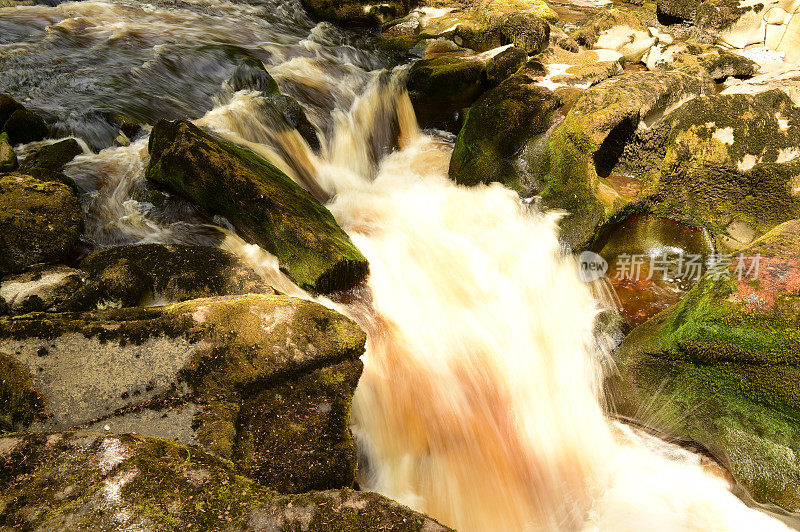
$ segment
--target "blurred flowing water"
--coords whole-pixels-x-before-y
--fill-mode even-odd
[[[118,113],[143,122],[182,117],[263,155],[324,202],[371,263],[369,282],[345,294],[317,300],[354,318],[368,334],[365,368],[353,404],[352,429],[360,450],[360,487],[381,492],[463,531],[570,530],[779,530],[784,526],[736,499],[722,470],[704,458],[605,417],[600,391],[603,373],[614,368],[592,332],[599,304],[578,277],[574,258],[564,255],[557,239],[557,215],[540,212],[500,185],[463,188],[448,181],[447,170],[453,139],[443,133],[419,131],[403,82],[404,68],[380,51],[373,39],[309,21],[295,1],[91,1],[0,9],[0,87],[56,122],[58,131],[82,138],[93,152],[78,156],[64,171],[78,183],[87,218],[87,249],[139,242],[217,244],[239,254],[284,293],[311,299],[281,274],[276,258],[241,240],[224,220],[199,211],[181,199],[150,188],[143,178],[148,159],[146,133],[126,146],[112,146],[118,131],[109,118]],[[322,141],[316,153],[296,130],[274,122],[263,93],[232,89],[225,81],[247,56],[262,61],[285,93],[298,98]]]

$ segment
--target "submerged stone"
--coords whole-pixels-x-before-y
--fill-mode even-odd
[[[282,496],[237,473],[228,462],[194,448],[160,439],[134,435],[110,435],[84,431],[44,434],[14,435],[0,439],[0,525],[14,529],[64,530],[69,529],[113,530],[132,526],[141,531],[208,530],[248,532],[305,530],[311,532],[381,530],[412,532],[448,530],[431,519],[376,494],[341,490]]]
[[[18,173],[0,176],[0,273],[21,272],[33,264],[56,262],[62,259],[72,252],[77,243],[83,227],[83,213],[73,190],[64,184],[53,182],[42,182],[30,176]]]
[[[60,171],[69,162],[75,157],[83,153],[83,149],[75,139],[70,138],[51,144],[42,147],[34,154],[25,160],[23,166],[26,168],[39,168],[56,172]]]
[[[185,120],[170,122],[161,119],[153,129],[149,141],[150,161],[146,173],[147,179],[166,186],[212,212],[221,214],[230,220],[244,239],[257,244],[278,257],[282,268],[302,289],[324,293],[346,289],[361,281],[368,274],[368,263],[334,219],[331,213],[308,193],[273,165],[254,153],[208,134]]]
[[[316,303],[280,296],[245,295],[193,300],[164,307],[123,309],[89,313],[43,313],[0,319],[0,353],[7,353],[31,374],[31,383],[46,401],[46,418],[30,425],[29,430],[60,430],[82,427],[163,437],[194,445],[233,461],[237,467],[281,491],[352,487],[356,470],[356,452],[349,430],[350,403],[360,374],[365,337],[354,322]]]

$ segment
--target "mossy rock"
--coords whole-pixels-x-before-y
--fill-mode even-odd
[[[549,44],[550,23],[558,22],[558,16],[544,0],[477,0],[458,4],[441,3],[436,6],[449,8],[445,10],[414,10],[408,16],[391,21],[383,27],[384,42],[392,48],[408,51],[414,49],[415,45],[425,40],[446,39],[453,41],[457,45],[478,52],[482,52],[508,44],[515,44],[527,53],[536,54]]]
[[[562,239],[574,249],[583,249],[595,239],[600,228],[620,212],[631,200],[615,190],[608,179],[641,121],[657,121],[669,107],[689,97],[713,92],[713,82],[703,70],[696,68],[662,72],[642,72],[625,74],[602,82],[586,90],[570,109],[562,124],[556,129],[548,141],[549,157],[541,195],[544,207],[563,210],[570,214],[561,221]]]
[[[657,3],[658,12],[662,16],[670,17],[684,21],[693,21],[698,7],[702,2],[702,0],[658,0]]]
[[[10,143],[8,135],[5,133],[0,133],[0,172],[7,172],[15,169],[17,165],[17,159],[13,147]]]
[[[486,83],[490,89],[495,87],[515,73],[524,66],[528,59],[528,54],[519,48],[512,46],[498,54],[493,56],[486,62],[485,71]]]
[[[359,357],[364,351],[365,336],[353,321],[316,303],[280,296],[246,295],[192,300],[164,307],[138,308],[80,313],[36,313],[0,319],[0,352],[8,353],[31,374],[32,383],[47,401],[46,419],[31,425],[30,430],[62,430],[77,427],[86,427],[164,437],[199,447],[230,460],[241,470],[284,491],[296,489],[326,489],[353,486],[356,470],[356,452],[349,430],[350,403],[362,368]],[[263,411],[266,417],[253,417]]]
[[[23,168],[38,168],[55,172],[61,171],[65,165],[78,155],[82,154],[83,150],[78,142],[74,138],[69,138],[58,142],[41,147],[37,152],[26,159],[23,164]]]
[[[441,56],[431,59],[418,61],[412,65],[408,75],[407,88],[417,117],[422,127],[432,127],[457,132],[461,124],[460,114],[474,103],[487,88],[484,82],[485,64],[483,60],[453,56]]]
[[[250,477],[283,493],[295,493],[328,488],[334,486],[353,486],[357,467],[355,446],[349,432],[350,403],[361,373],[361,365],[347,361],[314,371],[297,380],[291,380],[262,391],[246,402],[239,414],[234,459],[240,469]]]
[[[659,45],[652,48],[648,54],[647,65],[650,70],[673,70],[682,68],[698,66],[704,69],[715,81],[733,76],[742,77],[749,77],[756,74],[759,67],[754,61],[742,56],[715,46],[687,41],[685,42],[677,42],[667,45]]]
[[[282,268],[302,289],[323,293],[346,289],[363,280],[368,272],[368,263],[334,219],[331,213],[311,195],[273,165],[251,151],[214,137],[185,120],[170,122],[161,119],[154,127],[149,140],[150,162],[145,174],[149,180],[167,187],[212,212],[221,214],[230,220],[244,239],[257,244],[278,257]]]
[[[736,250],[780,223],[800,217],[800,200],[794,191],[800,178],[800,110],[783,91],[773,90],[754,95],[737,94],[700,97],[689,102],[667,117],[669,132],[666,154],[657,181],[645,192],[656,197],[663,208],[691,213],[717,235],[718,244],[725,250]]]
[[[59,308],[68,300],[83,286],[82,273],[77,269],[62,265],[35,267],[23,273],[4,277],[0,283],[0,299],[6,303],[9,313],[14,314],[25,314],[31,312],[39,312]]]
[[[202,246],[155,244],[141,244],[116,247],[91,254],[79,264],[87,283],[56,308],[61,310],[86,311],[107,308],[118,308],[145,305],[154,301],[165,303],[207,297],[253,293],[270,294],[274,292],[252,269],[231,253],[218,248]]]
[[[300,0],[306,9],[314,18],[347,25],[366,26],[375,26],[403,16],[408,13],[412,3],[408,0],[393,0],[378,4],[362,0],[348,0],[344,1],[330,0]]]
[[[13,112],[3,125],[2,130],[8,134],[11,144],[16,145],[42,140],[48,135],[48,129],[46,124],[42,118],[37,114],[25,109],[21,109]]]
[[[450,179],[460,184],[472,186],[482,183],[499,182],[520,192],[526,192],[526,185],[515,170],[513,158],[530,139],[546,132],[552,122],[552,114],[560,104],[558,97],[551,91],[536,84],[536,76],[523,69],[483,95],[468,111],[464,125],[457,137],[449,168]]]
[[[44,418],[45,403],[43,398],[32,384],[31,378],[28,368],[20,364],[10,356],[0,353],[0,433],[24,430],[35,420]]]
[[[431,519],[376,494],[342,490],[282,496],[237,473],[228,462],[195,448],[160,439],[128,434],[112,435],[80,431],[45,434],[16,434],[0,439],[0,526],[17,530],[110,530],[135,525],[137,530],[152,531],[210,530],[252,532],[267,530],[324,532],[335,530],[358,532],[374,529],[408,532],[448,530]]]
[[[0,273],[20,272],[34,264],[54,262],[61,260],[74,250],[83,227],[83,213],[73,190],[65,185],[53,182],[42,182],[30,176],[18,173],[0,176]]]
[[[657,40],[650,32],[648,27],[652,21],[648,15],[621,7],[617,6],[607,10],[601,10],[578,29],[569,34],[569,38],[579,45],[589,49],[594,48],[599,48],[619,51],[628,61],[639,61],[643,56]]]
[[[746,257],[761,252],[775,253],[760,259],[757,279],[751,271],[740,279],[734,265],[722,275],[709,274],[694,287],[681,302],[636,328],[623,342],[617,360],[620,374],[612,379],[611,388],[618,410],[675,436],[700,442],[728,467],[736,480],[757,502],[776,505],[790,512],[800,511],[800,386],[800,299],[796,288],[800,279],[800,263],[796,259],[797,221],[785,224],[744,251]]]

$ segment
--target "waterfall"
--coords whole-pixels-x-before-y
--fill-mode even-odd
[[[783,525],[737,499],[721,470],[701,457],[605,417],[599,384],[612,365],[592,335],[599,304],[579,278],[575,260],[560,249],[557,233],[558,213],[543,213],[500,185],[467,188],[455,185],[446,176],[453,138],[441,133],[419,132],[403,81],[403,68],[384,72],[337,29],[292,15],[295,3],[196,1],[187,4],[89,0],[55,7],[20,7],[16,15],[56,27],[65,35],[82,27],[104,69],[119,42],[126,46],[126,71],[139,80],[148,98],[172,94],[157,102],[163,114],[195,114],[197,124],[264,156],[324,202],[370,262],[371,274],[366,285],[321,302],[355,319],[368,334],[363,374],[353,403],[352,428],[361,456],[360,487],[387,495],[464,532],[540,530],[780,530]],[[78,157],[64,169],[81,187],[89,241],[99,247],[135,242],[214,243],[237,253],[283,293],[311,299],[279,272],[277,258],[240,239],[222,219],[211,229],[203,216],[177,197],[159,197],[143,180],[147,161],[146,138]],[[260,55],[283,90],[299,99],[324,142],[315,153],[297,131],[276,128],[263,115],[263,95],[253,91],[234,91],[217,80],[223,67],[206,64],[200,76],[180,58],[197,51],[184,43],[207,39],[209,30],[215,42],[233,39]],[[50,47],[26,43],[3,75],[29,83],[31,63],[48,63]],[[58,73],[33,96],[54,101],[61,87]],[[177,68],[193,82],[162,89],[157,84]],[[103,77],[84,82],[111,99],[118,96]],[[72,74],[80,52],[71,49],[64,66]],[[143,98],[126,86],[118,98]],[[211,93],[217,98],[213,109],[202,108]],[[51,31],[45,39],[56,41],[62,35]],[[96,133],[97,144],[109,135]]]

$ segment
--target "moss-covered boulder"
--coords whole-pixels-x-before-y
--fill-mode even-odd
[[[476,0],[455,4],[448,2],[429,2],[428,6],[442,9],[416,9],[405,17],[394,20],[384,25],[383,37],[385,42],[395,48],[410,50],[423,41],[442,39],[450,40],[458,46],[481,52],[509,44],[514,44],[531,55],[542,51],[549,43],[550,27],[548,22],[556,22],[559,18],[545,0]]]
[[[449,177],[457,183],[471,186],[481,183],[499,182],[521,192],[527,189],[514,167],[513,158],[527,141],[532,138],[544,134],[552,123],[552,114],[560,104],[559,98],[551,91],[536,84],[536,75],[523,69],[483,95],[468,111],[464,124],[457,138],[449,167]]]
[[[693,21],[698,7],[702,0],[657,0],[657,8],[660,15],[668,18],[686,21]]]
[[[703,70],[697,68],[660,72],[641,72],[625,74],[602,82],[586,90],[572,107],[563,122],[548,139],[549,158],[541,196],[544,206],[563,210],[569,213],[561,222],[563,240],[575,248],[582,249],[595,238],[598,229],[629,203],[630,198],[615,187],[609,179],[628,142],[641,123],[650,124],[659,120],[672,106],[692,97],[713,92],[713,82]]]
[[[732,76],[747,77],[755,75],[760,67],[754,62],[747,58],[712,45],[701,44],[689,41],[653,46],[645,58],[647,66],[650,70],[672,70],[682,68],[698,66],[706,70],[711,78],[717,80],[727,78]]]
[[[17,164],[17,159],[12,145],[7,134],[3,132],[4,133],[0,133],[0,172],[7,172],[16,168]]]
[[[686,104],[666,118],[668,131],[666,153],[657,179],[645,192],[657,201],[659,210],[686,213],[702,221],[717,237],[717,241],[723,250],[737,250],[782,222],[800,217],[800,198],[796,192],[800,182],[800,110],[783,91],[774,90],[755,95],[719,95],[696,98]]]
[[[764,253],[759,260],[747,258],[740,265],[737,257],[729,267],[725,261],[693,288],[681,302],[635,329],[622,343],[617,362],[620,372],[612,387],[618,410],[676,436],[700,442],[728,467],[736,480],[758,502],[775,504],[788,511],[800,512],[800,390],[798,386],[800,375],[800,297],[800,264],[797,245],[800,223],[793,221],[780,226],[745,250],[745,258]]]
[[[519,48],[512,46],[507,48],[498,54],[494,55],[486,61],[484,73],[485,81],[489,88],[493,88],[512,75],[525,65],[528,59],[528,54]]]
[[[170,122],[161,119],[154,127],[149,140],[150,162],[145,173],[148,179],[169,188],[212,212],[221,214],[230,220],[243,238],[258,245],[278,257],[283,270],[303,289],[325,293],[345,289],[362,280],[368,274],[368,263],[334,219],[331,213],[307,192],[274,166],[253,152],[212,136],[185,120]]]
[[[14,99],[11,95],[4,93],[0,93],[0,131],[2,131],[2,127],[14,112],[25,109],[25,107]]]
[[[433,127],[457,133],[461,123],[462,113],[474,103],[487,88],[484,78],[485,74],[485,64],[482,60],[449,55],[418,61],[413,64],[408,74],[407,87],[412,104],[421,127]]]
[[[38,151],[27,157],[23,163],[23,168],[39,168],[56,172],[61,171],[65,165],[78,155],[82,154],[83,150],[78,142],[73,138],[67,139],[43,146]]]
[[[28,368],[7,355],[0,353],[0,433],[16,431],[28,426],[35,420],[44,418],[45,408],[44,399],[33,386]]]
[[[630,61],[639,61],[648,50],[659,40],[652,34],[640,15],[622,7],[616,7],[611,9],[599,11],[596,15],[584,23],[581,27],[570,34],[570,38],[579,45],[588,49],[597,48],[617,51]]]
[[[79,264],[86,282],[72,296],[57,307],[62,310],[83,311],[148,305],[157,302],[162,304],[206,297],[255,293],[270,294],[274,292],[252,269],[231,253],[214,247],[158,244],[141,244],[112,248],[91,254]]]
[[[34,267],[30,270],[20,274],[5,276],[0,283],[0,297],[6,304],[11,314],[23,314],[61,308],[83,285],[82,272],[74,268],[62,265]]]
[[[387,2],[375,3],[363,0],[347,0],[343,1],[331,0],[301,0],[302,4],[314,18],[347,25],[377,25],[406,15],[411,7],[416,2],[412,0],[392,0]]]
[[[350,403],[360,372],[365,336],[352,321],[318,304],[282,296],[247,295],[199,299],[163,307],[138,308],[86,313],[34,313],[0,320],[0,353],[7,353],[30,372],[33,385],[47,401],[46,420],[32,424],[30,430],[61,430],[80,426],[163,437],[198,446],[225,458],[234,460],[239,469],[282,491],[350,487],[356,478],[356,450],[348,429]]]
[[[106,435],[85,431],[44,434],[16,434],[0,439],[0,527],[17,530],[112,530],[128,528],[144,531],[210,530],[247,532],[304,530],[310,532],[382,530],[403,532],[442,531],[448,530],[431,519],[376,494],[341,490],[281,496],[236,472],[229,462],[197,449],[165,440],[135,435]]]
[[[0,177],[0,273],[21,272],[33,264],[59,261],[71,252],[77,243],[83,227],[83,214],[74,191],[64,184],[53,182],[43,182],[25,174],[8,174]]]

